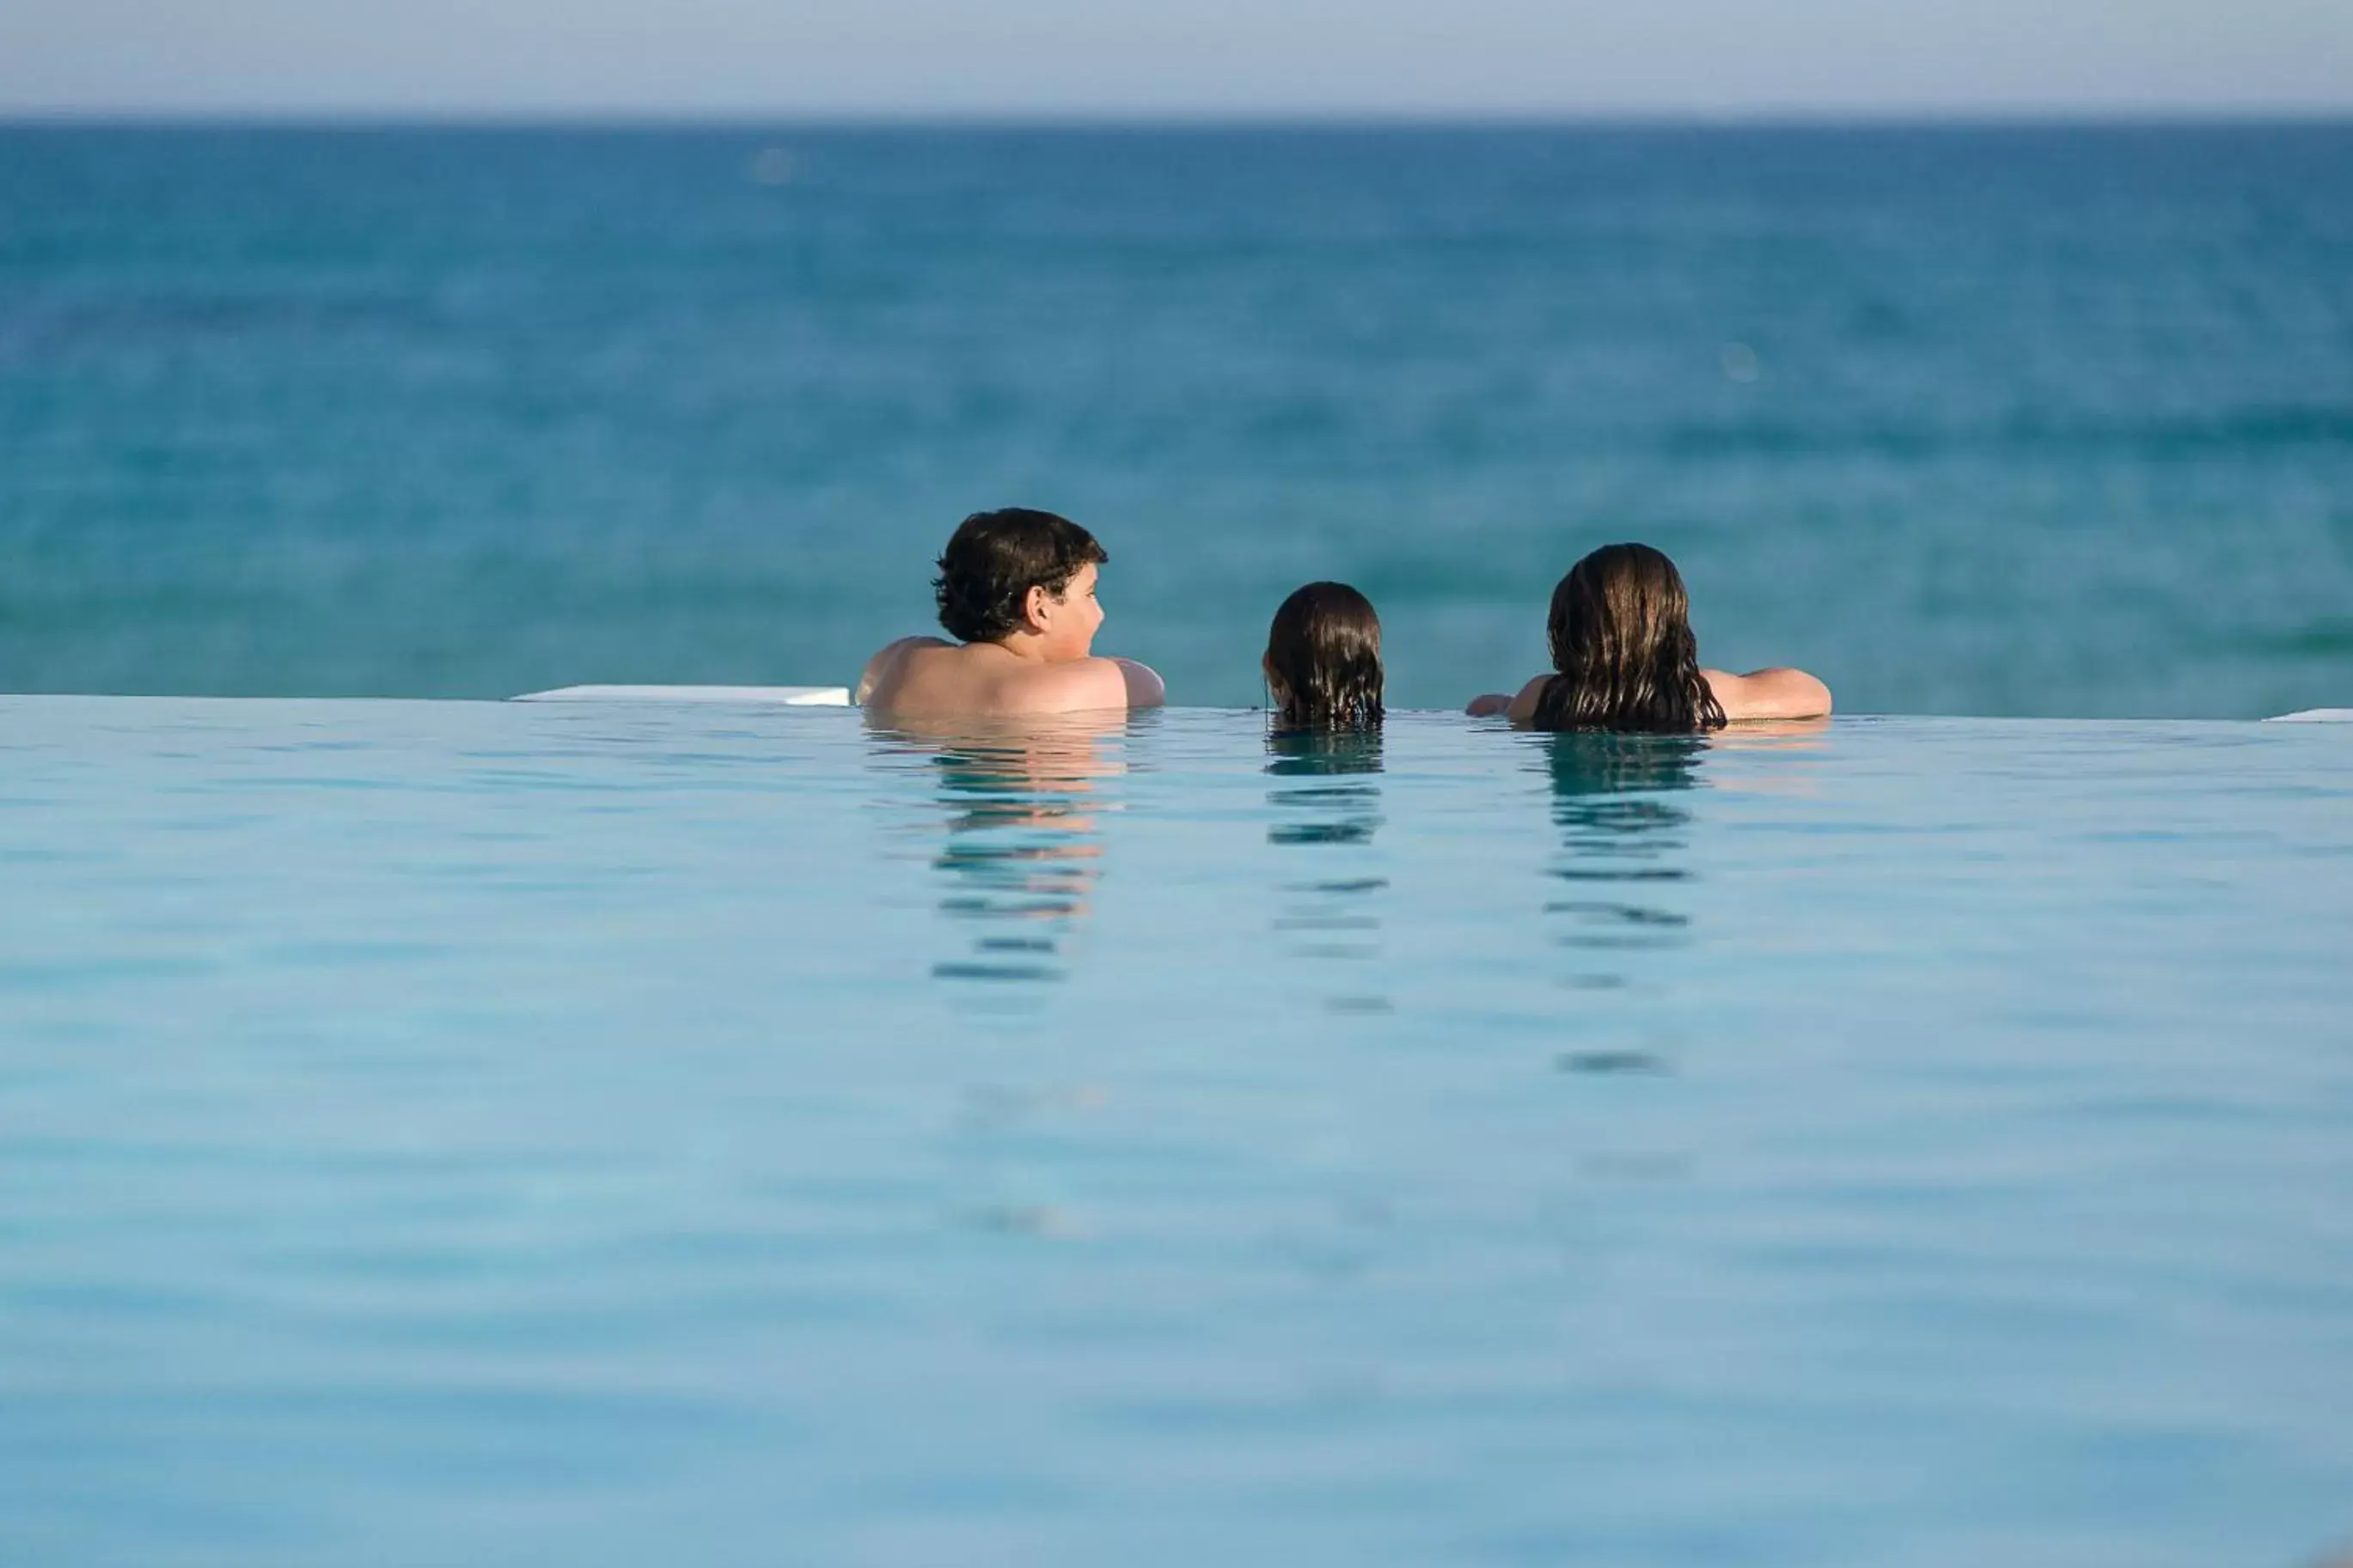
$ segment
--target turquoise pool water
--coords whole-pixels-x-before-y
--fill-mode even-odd
[[[1107,732],[947,740],[871,732],[851,711],[6,698],[0,725],[0,1560],[12,1564],[1274,1563],[2303,1564],[2353,1530],[2353,727],[1884,720],[1696,742],[1555,740],[1402,714],[1376,746],[1270,745],[1253,714],[1176,710]]]

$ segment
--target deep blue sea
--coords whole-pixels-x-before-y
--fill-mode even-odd
[[[1397,704],[1446,705],[1535,669],[1549,586],[1585,549],[1624,537],[1657,542],[1684,565],[1711,663],[1800,662],[1831,680],[1846,711],[2235,717],[2353,700],[2353,128],[1448,128],[0,129],[0,691],[487,696],[582,681],[841,682],[884,637],[927,627],[930,559],[964,512],[1014,502],[1068,511],[1111,548],[1104,647],[1160,665],[1179,703],[1249,703],[1267,616],[1300,581],[1342,576],[1381,606]]]

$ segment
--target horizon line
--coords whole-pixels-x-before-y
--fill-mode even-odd
[[[811,130],[973,129],[976,130],[1460,129],[2020,129],[2315,128],[2353,125],[2353,104],[2250,106],[1798,108],[1516,109],[1164,108],[1141,110],[1076,108],[843,109],[441,108],[22,108],[0,104],[0,128],[343,130],[403,129],[497,130],[744,130],[792,127]]]

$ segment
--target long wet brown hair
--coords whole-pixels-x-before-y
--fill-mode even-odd
[[[1701,673],[1684,584],[1672,562],[1660,551],[1640,543],[1620,543],[1596,550],[1578,562],[1555,589],[1547,619],[1551,653],[1556,672],[1543,688],[1532,721],[1537,730],[1595,730],[1688,734],[1725,725],[1726,716]]]
[[[1271,626],[1266,657],[1275,723],[1283,729],[1359,730],[1378,727],[1384,718],[1380,621],[1369,601],[1354,588],[1335,582],[1317,582],[1299,588],[1283,602]]]

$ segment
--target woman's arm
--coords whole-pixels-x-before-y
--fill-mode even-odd
[[[1774,667],[1738,675],[1715,670],[1701,671],[1729,721],[1781,720],[1827,716],[1833,710],[1831,689],[1820,679],[1799,668]]]
[[[1473,699],[1466,708],[1466,714],[1472,717],[1504,716],[1515,723],[1524,723],[1532,719],[1544,689],[1551,679],[1551,675],[1541,675],[1532,679],[1514,695],[1507,696],[1501,693],[1485,694]]]

